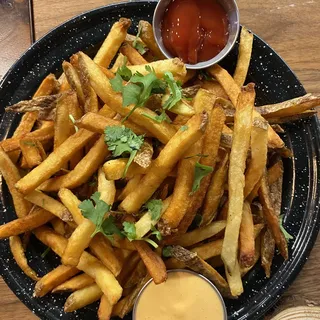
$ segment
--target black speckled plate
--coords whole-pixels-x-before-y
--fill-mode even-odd
[[[319,132],[318,121],[315,117],[306,121],[301,121],[285,126],[286,133],[283,138],[294,154],[293,159],[285,161],[285,170],[282,211],[285,216],[285,227],[296,239],[289,244],[290,258],[286,263],[278,255],[274,261],[271,280],[265,278],[262,268],[258,265],[244,278],[245,292],[237,301],[226,301],[229,319],[257,319],[273,306],[280,296],[295,278],[304,264],[315,241],[319,228],[319,183],[318,179],[319,159]],[[56,28],[32,46],[7,73],[0,85],[0,102],[2,119],[0,123],[0,139],[12,134],[19,118],[10,114],[3,115],[4,107],[30,97],[45,76],[51,72],[59,74],[62,61],[81,49],[92,55],[109,30],[112,24],[122,16],[131,18],[134,24],[130,33],[135,33],[137,24],[140,19],[151,20],[155,5],[154,1],[106,6],[83,14]],[[265,43],[255,35],[253,53],[248,80],[256,83],[257,95],[257,104],[275,103],[305,94],[305,90],[285,62]],[[21,300],[42,319],[96,319],[97,303],[82,310],[69,314],[62,312],[66,295],[52,295],[39,299],[34,299],[32,295],[34,283],[21,272],[14,261],[8,247],[8,241],[0,241],[0,264],[1,274],[9,286]],[[60,262],[52,253],[43,259],[39,256],[46,248],[33,238],[27,254],[32,267],[36,269],[40,275],[44,275]],[[0,195],[1,225],[15,218],[13,208],[7,188],[4,183]],[[237,46],[222,63],[230,72],[234,70],[237,54]],[[127,320],[132,318],[128,315]]]

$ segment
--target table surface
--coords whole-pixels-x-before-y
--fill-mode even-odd
[[[308,92],[320,93],[320,44],[318,32],[320,32],[319,16],[320,0],[238,0],[242,24],[260,36],[278,52],[297,75]],[[85,1],[71,0],[67,1],[53,0],[33,0],[35,34],[37,39],[42,36],[55,26],[76,15],[85,11],[114,2],[122,2],[113,0],[89,0]],[[286,292],[278,304],[277,312],[287,307],[301,305],[320,305],[320,279],[317,275],[320,263],[320,236],[305,266],[293,284]],[[15,30],[6,30],[4,18],[9,16],[3,4],[11,1],[0,1],[0,41],[2,49],[0,56],[0,77],[28,45],[28,23],[20,21]],[[0,319],[16,319],[33,320],[38,319],[18,299],[8,288],[1,278],[0,281],[0,292],[2,303],[0,310]],[[5,47],[11,47],[13,41],[18,42],[21,49],[10,52],[3,49]],[[14,2],[19,4],[25,0],[15,0]],[[265,318],[270,318],[270,314]]]

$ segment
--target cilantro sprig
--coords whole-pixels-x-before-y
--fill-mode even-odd
[[[123,126],[119,127],[120,126],[107,126],[105,129],[105,142],[108,146],[108,148],[112,153],[114,157],[120,157],[118,156],[129,154],[129,159],[126,165],[123,176],[125,176],[130,165],[134,159],[138,151],[141,147],[144,141],[144,137],[136,135],[132,130]]]
[[[289,241],[294,239],[294,237],[287,232],[283,225],[283,221],[284,215],[281,215],[279,218],[279,220],[280,228],[287,242],[289,242]]]
[[[182,88],[180,83],[174,80],[174,78],[171,72],[165,72],[164,76],[164,80],[165,80],[169,88],[170,93],[169,97],[163,106],[163,107],[165,110],[169,110],[175,106],[182,98],[183,97],[182,92]]]
[[[212,172],[213,170],[214,169],[210,166],[203,165],[196,161],[194,173],[194,179],[191,194],[195,193],[198,189],[199,190],[202,179]]]
[[[141,35],[142,28],[143,27],[139,26],[137,34],[134,41],[133,42],[132,46],[142,55],[146,53],[146,51],[147,51],[145,46],[140,42],[142,41],[139,41],[140,33]]]
[[[153,200],[149,200],[145,205],[146,209],[147,209],[149,214],[150,214],[152,220],[155,221],[159,220],[160,218],[163,204],[162,200],[158,199],[151,199]]]

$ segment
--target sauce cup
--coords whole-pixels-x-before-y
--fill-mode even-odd
[[[166,282],[159,285],[155,285],[152,278],[146,283],[139,293],[136,299],[133,310],[133,320],[143,320],[150,319],[154,320],[165,319],[175,320],[196,319],[206,319],[227,320],[227,314],[225,305],[223,299],[218,290],[207,278],[195,272],[184,269],[176,269],[174,270],[168,270],[168,278]]]
[[[217,63],[223,59],[230,51],[233,47],[236,42],[238,35],[240,26],[239,19],[239,12],[237,4],[235,0],[219,0],[219,2],[222,6],[226,12],[228,18],[229,24],[229,32],[227,42],[225,46],[221,52],[214,57],[209,60],[201,62],[194,64],[186,64],[187,69],[203,69],[211,66]],[[156,41],[160,49],[165,56],[170,59],[175,57],[167,50],[164,44],[161,33],[161,27],[164,15],[168,6],[172,0],[160,0],[158,3],[154,13],[153,20],[153,29]]]

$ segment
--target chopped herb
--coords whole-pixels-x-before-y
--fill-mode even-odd
[[[131,71],[127,66],[127,58],[125,55],[124,58],[123,65],[118,68],[117,73],[118,74],[122,77],[123,80],[128,81],[129,81],[132,76],[132,72]]]
[[[157,240],[161,241],[162,240],[162,236],[160,231],[158,230],[153,226],[151,228],[152,234],[151,232],[150,237],[151,235],[155,235],[157,239]]]
[[[146,209],[147,207],[148,212],[150,215],[152,220],[155,221],[159,220],[161,215],[162,207],[163,205],[162,200],[158,199],[151,199],[153,200],[149,200],[145,205]]]
[[[294,239],[294,237],[288,233],[285,229],[283,225],[283,220],[284,216],[282,215],[281,215],[279,220],[280,228],[287,242],[288,242],[293,239]]]
[[[198,154],[190,156],[183,158],[186,159],[190,159],[195,157],[204,158],[208,157],[210,155],[204,154]]]
[[[189,127],[186,125],[184,125],[180,127],[181,132],[182,131],[184,131],[188,130]]]
[[[168,258],[172,257],[172,246],[165,246],[162,251],[162,256]]]
[[[119,73],[118,72],[114,78],[110,80],[110,85],[111,83],[112,89],[116,92],[123,92],[123,88],[124,88],[123,84],[123,80]]]
[[[197,161],[195,165],[194,176],[194,180],[192,188],[191,194],[195,193],[200,187],[200,186],[202,179],[213,171],[213,168],[209,166],[203,165],[198,162]]]
[[[75,132],[78,132],[79,128],[75,125],[76,121],[72,114],[69,114],[69,118],[73,124],[75,129]]]
[[[164,77],[165,80],[168,85],[170,91],[170,95],[163,107],[165,109],[169,110],[177,104],[182,98],[182,89],[181,84],[177,81],[175,81],[173,76],[171,72],[165,72]]]
[[[154,116],[154,117],[150,115],[144,113],[143,116],[144,116],[153,120],[159,123],[163,123],[161,122],[166,121],[169,123],[171,123],[171,119],[169,118],[165,112],[166,111],[161,111],[163,112],[159,115]]]
[[[142,30],[141,26],[139,26],[138,31],[138,32],[134,41],[133,42],[133,46],[142,56],[145,52],[146,54],[146,49],[145,47],[139,40],[140,35]]]
[[[108,146],[108,148],[112,153],[114,157],[118,157],[124,154],[130,154],[128,162],[124,171],[124,178],[130,165],[134,159],[138,151],[141,147],[144,141],[144,136],[138,136],[130,129],[123,126],[119,127],[120,126],[107,126],[105,129],[105,142]]]
[[[48,246],[45,251],[41,254],[41,258],[43,258],[44,259],[51,250],[50,246],[49,248]]]

